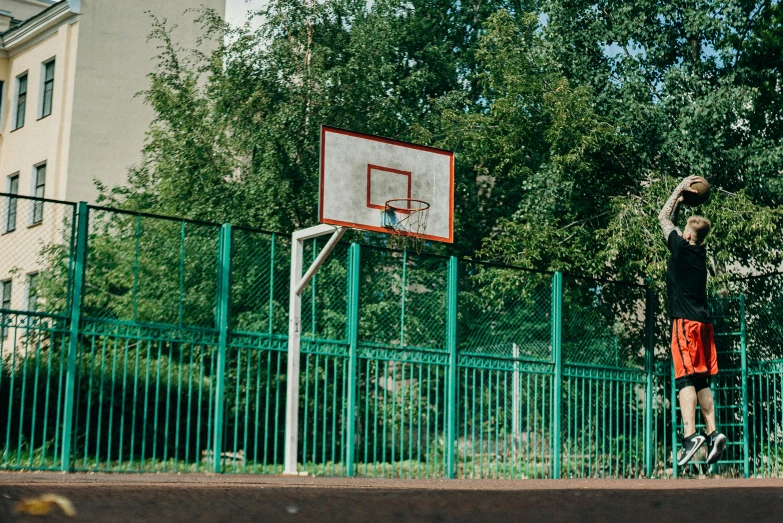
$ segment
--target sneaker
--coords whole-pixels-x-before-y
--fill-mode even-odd
[[[714,432],[707,436],[708,449],[707,464],[713,464],[719,461],[722,456],[727,440],[726,436],[716,430]]]
[[[702,445],[706,442],[707,438],[702,434],[697,432],[688,437],[682,439],[682,448],[678,457],[678,466],[682,466],[688,463]]]

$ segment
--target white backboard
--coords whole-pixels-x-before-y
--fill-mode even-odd
[[[335,128],[323,126],[321,132],[320,185],[319,220],[324,223],[384,233],[389,231],[381,225],[381,214],[387,200],[402,198],[422,200],[430,204],[426,232],[423,237],[428,240],[453,243],[454,165],[453,152]]]

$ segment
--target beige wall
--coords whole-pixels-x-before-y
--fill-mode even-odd
[[[147,37],[152,27],[149,11],[178,25],[175,40],[184,47],[193,46],[199,33],[198,27],[192,23],[194,13],[183,16],[183,12],[190,6],[197,6],[202,3],[217,10],[223,17],[225,10],[225,0],[171,1],[127,0],[82,0],[75,82],[75,95],[66,191],[64,197],[69,200],[94,200],[97,194],[92,180],[96,178],[108,185],[122,184],[126,181],[128,169],[140,160],[145,134],[153,117],[153,111],[134,95],[148,87],[147,74],[153,71],[156,41],[147,42]]]
[[[54,33],[46,37],[41,41],[7,58],[0,60],[5,62],[4,70],[0,76],[5,82],[0,142],[0,176],[2,180],[2,191],[6,190],[7,177],[17,172],[20,176],[19,193],[32,196],[32,172],[35,165],[45,162],[47,166],[46,198],[64,198],[65,192],[60,174],[66,166],[68,146],[68,133],[73,95],[73,77],[75,70],[75,48],[78,38],[78,24],[66,23],[57,28]],[[51,115],[41,118],[40,109],[43,70],[42,63],[55,59],[55,80]],[[18,75],[28,74],[27,103],[24,126],[13,130]]]
[[[0,123],[0,191],[6,192],[10,175],[19,174],[19,194],[33,196],[34,173],[36,166],[46,162],[46,177],[45,198],[62,198],[65,192],[60,175],[67,159],[69,116],[72,103],[73,76],[75,69],[74,50],[78,37],[78,24],[64,23],[54,28],[33,44],[10,55],[0,59],[0,79],[5,82]],[[31,202],[20,200],[17,204],[16,231],[0,235],[0,280],[11,278],[13,282],[12,304],[17,308],[24,308],[26,297],[26,274],[42,270],[41,246],[62,240],[62,211],[69,212],[65,207],[46,204],[43,209],[43,223],[31,226]],[[55,77],[51,115],[41,118],[40,110],[43,63],[55,58]],[[13,130],[17,77],[26,72],[28,76],[27,104],[23,126]],[[0,201],[0,233],[5,233],[8,200]]]
[[[0,122],[0,191],[6,191],[7,176],[20,172],[20,193],[30,195],[32,168],[39,162],[47,162],[46,198],[94,202],[98,194],[94,182],[96,178],[109,187],[126,183],[129,168],[140,161],[146,132],[154,116],[152,111],[136,94],[148,87],[147,75],[155,69],[156,42],[146,40],[153,26],[149,11],[179,26],[173,37],[184,47],[194,46],[200,29],[193,23],[194,13],[183,16],[184,10],[202,3],[217,10],[222,17],[225,13],[225,0],[184,0],[152,2],[140,0],[71,0],[59,3],[61,14],[30,34],[27,41],[14,40],[6,32],[4,48],[0,49],[0,80],[4,81]],[[38,120],[42,61],[55,57],[56,61],[53,115]],[[17,76],[25,70],[29,71],[27,115],[23,129],[12,130]],[[30,0],[0,0],[8,4],[34,6],[47,4]],[[53,12],[49,10],[24,25],[30,29]]]

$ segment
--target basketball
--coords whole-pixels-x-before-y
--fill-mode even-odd
[[[696,206],[704,203],[708,200],[710,192],[710,186],[706,179],[699,177],[698,180],[691,184],[689,190],[682,191],[683,203],[690,206]]]

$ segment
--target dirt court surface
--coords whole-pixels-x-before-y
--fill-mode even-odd
[[[200,522],[368,522],[402,521],[425,522],[487,521],[493,523],[508,521],[532,522],[629,522],[652,521],[668,523],[695,521],[720,522],[783,522],[783,480],[757,479],[735,480],[712,479],[652,480],[400,480],[224,475],[111,474],[0,472],[0,522],[79,521],[122,522],[155,521]],[[64,517],[57,508],[49,518],[14,514],[14,506],[19,500],[49,493],[63,495],[72,501],[78,515],[72,518]]]

